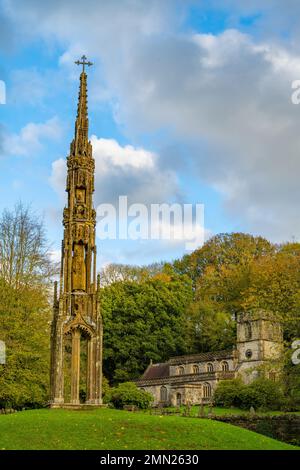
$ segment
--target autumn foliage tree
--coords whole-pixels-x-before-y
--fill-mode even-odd
[[[6,363],[0,366],[0,407],[12,406],[16,408],[40,406],[48,400],[49,354],[49,328],[51,317],[51,309],[49,303],[49,292],[52,277],[57,267],[52,263],[50,249],[47,242],[43,221],[28,208],[19,203],[12,211],[5,210],[0,218],[0,339],[6,343]]]
[[[177,272],[186,274],[191,278],[194,288],[194,298],[186,312],[185,330],[187,347],[192,352],[199,352],[233,347],[235,343],[235,322],[237,314],[242,311],[242,294],[249,286],[250,267],[253,262],[272,255],[276,248],[269,242],[261,237],[254,237],[250,235],[241,233],[221,234],[211,238],[203,247],[175,262],[174,265]]]

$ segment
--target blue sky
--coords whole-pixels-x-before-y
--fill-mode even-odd
[[[220,232],[243,231],[262,235],[274,241],[285,241],[299,238],[300,226],[298,213],[300,156],[299,133],[299,108],[291,103],[291,82],[300,78],[299,30],[294,18],[299,8],[296,1],[288,0],[289,8],[284,9],[279,1],[243,2],[235,0],[211,1],[150,0],[146,2],[137,0],[87,1],[83,10],[80,2],[65,0],[45,3],[31,0],[25,3],[17,0],[0,0],[0,79],[6,82],[6,105],[0,105],[0,210],[21,200],[44,216],[49,239],[57,252],[62,234],[61,217],[64,200],[64,161],[73,135],[77,101],[79,69],[73,62],[84,53],[96,64],[89,70],[89,100],[90,134],[94,136],[97,169],[95,203],[115,203],[119,195],[128,195],[130,202],[152,203],[159,202],[203,203],[205,207],[205,223],[206,237]],[[164,259],[170,260],[185,254],[184,240],[171,244],[161,241],[98,241],[99,263],[119,262],[143,264]]]

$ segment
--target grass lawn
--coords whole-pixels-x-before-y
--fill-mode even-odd
[[[247,449],[252,450],[291,450],[297,448],[249,431],[224,423],[203,419],[186,418],[175,416],[157,416],[139,412],[134,413],[109,409],[101,409],[90,411],[76,411],[43,409],[26,411],[8,415],[0,415],[0,449],[87,449],[102,450],[124,449],[133,450],[137,449],[150,450],[160,449],[181,450]]]
[[[249,410],[243,410],[239,408],[231,408],[215,407],[215,405],[212,409],[212,413],[217,416],[232,415],[249,415]],[[258,411],[255,411],[256,414],[260,416],[279,415],[286,413],[279,411],[266,411],[262,412]],[[199,410],[199,406],[195,405],[191,407],[190,416],[198,416]],[[174,413],[179,411],[174,407],[168,407],[166,408],[162,408],[162,411],[166,410]],[[210,410],[209,406],[204,406],[205,415],[207,415]],[[180,412],[183,413],[186,407],[181,405]],[[300,412],[294,412],[291,414],[300,414]]]

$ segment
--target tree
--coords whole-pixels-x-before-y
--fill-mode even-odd
[[[149,276],[139,281],[116,282],[106,287],[101,290],[101,302],[104,321],[104,373],[112,383],[120,381],[130,380],[138,378],[148,365],[151,359],[156,362],[164,361],[172,355],[181,354],[185,351],[185,343],[183,335],[184,312],[192,297],[192,293],[190,280],[184,276],[179,276],[172,273],[164,272],[152,277]]]
[[[49,334],[50,312],[47,295],[37,288],[24,287],[17,290],[0,280],[0,339],[6,343],[6,363],[0,366],[0,407],[12,407],[18,409],[25,407],[36,407],[45,404],[48,398],[49,366]]]
[[[300,364],[294,364],[291,357],[293,350],[290,348],[288,348],[285,355],[284,361],[283,378],[284,390],[287,398],[286,401],[286,409],[289,411],[300,411]]]
[[[230,315],[225,311],[221,310],[217,303],[209,302],[211,301],[200,300],[191,303],[186,312],[185,331],[185,336],[186,348],[189,353],[195,353],[229,349],[235,345],[236,337],[236,328],[235,323]]]
[[[275,252],[275,247],[263,238],[240,233],[231,234],[221,234],[211,238],[202,248],[174,263],[174,269],[180,273],[184,273],[190,277],[193,283],[194,291],[194,299],[186,312],[185,333],[187,346],[191,353],[220,349],[225,349],[233,347],[235,343],[235,319],[242,309],[242,292],[249,287],[249,272],[251,263],[255,260],[263,258]]]
[[[52,275],[56,270],[51,261],[43,222],[30,211],[19,203],[13,211],[5,210],[0,218],[0,339],[6,343],[6,363],[0,366],[0,406],[11,406],[15,408],[39,406],[47,402],[48,396],[49,368],[49,329],[51,317],[51,310],[48,300],[48,294]]]
[[[276,254],[259,259],[252,262],[250,267],[248,285],[241,294],[241,309],[246,310],[253,308],[262,308],[270,311],[275,315],[283,322],[285,339],[290,342],[300,336],[300,250],[289,250],[286,245],[283,250],[280,247]]]
[[[242,393],[244,389],[245,385],[243,383],[241,379],[233,379],[231,380],[225,380],[219,382],[216,389],[214,393],[214,404],[218,406],[230,408],[228,407],[241,407],[242,401]]]
[[[50,248],[47,244],[44,225],[42,220],[30,211],[30,207],[25,207],[19,202],[12,211],[4,210],[0,218],[0,278],[4,280],[8,285],[18,288],[25,285],[30,286],[47,283],[56,272],[57,268],[51,260],[51,255]]]
[[[226,344],[234,343],[233,321],[239,312],[261,309],[270,311],[282,321],[284,326],[284,336],[287,341],[300,337],[300,278],[299,274],[300,258],[300,244],[291,243],[275,246],[260,237],[254,237],[243,234],[229,234],[214,237],[201,249],[192,254],[190,260],[190,268],[186,267],[184,272],[189,272],[193,280],[194,290],[194,301],[187,311],[187,339],[191,350],[200,351],[222,346]],[[178,261],[177,263],[175,268],[178,272]]]
[[[154,276],[163,271],[164,267],[164,263],[154,263],[150,265],[146,266],[141,266],[122,264],[115,263],[111,263],[103,268],[100,272],[101,284],[102,287],[108,286],[113,283],[120,281],[140,281],[150,276]]]
[[[224,233],[211,237],[201,248],[196,250],[191,255],[186,255],[180,260],[174,261],[174,267],[177,272],[183,274],[187,274],[193,280],[194,285],[199,278],[203,276],[208,266],[214,267],[218,273],[222,267],[236,265],[247,265],[250,260],[257,259],[261,257],[275,252],[275,246],[262,237],[255,237],[249,234],[239,233]]]

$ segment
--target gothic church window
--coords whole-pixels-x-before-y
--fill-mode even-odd
[[[168,395],[167,388],[164,386],[162,386],[160,390],[160,398],[161,402],[166,402],[168,397]]]
[[[184,368],[185,367],[181,366],[179,368],[178,366],[177,373],[179,375],[184,375]]]
[[[252,329],[251,324],[250,322],[246,322],[245,325],[245,339],[248,340],[252,339]]]
[[[229,365],[227,361],[223,361],[221,365],[223,373],[224,372],[230,371],[229,370]]]
[[[207,368],[207,372],[213,372],[214,368],[212,363],[207,363],[206,370]]]
[[[208,383],[204,383],[203,386],[203,398],[210,398],[212,394],[211,385]]]
[[[198,374],[199,372],[199,366],[197,365],[193,365],[193,374]]]

